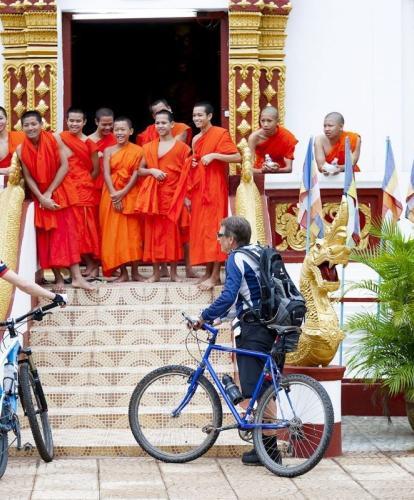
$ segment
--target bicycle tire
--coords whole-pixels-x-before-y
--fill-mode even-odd
[[[8,434],[5,432],[0,432],[0,478],[3,476],[6,470],[8,461]]]
[[[22,404],[26,414],[38,452],[42,459],[46,462],[52,462],[54,455],[54,449],[52,432],[48,417],[48,411],[45,405],[45,399],[39,378],[35,379],[34,375],[28,363],[25,362],[20,365],[19,377],[21,392]]]
[[[277,397],[273,385],[268,388],[258,402],[256,417],[256,423],[267,423],[283,419],[289,421],[289,426],[266,433],[259,427],[253,430],[253,440],[257,455],[265,467],[278,476],[292,478],[306,473],[319,463],[329,445],[333,430],[334,420],[334,414],[331,401],[326,391],[320,383],[308,376],[299,374],[294,374],[283,377]],[[288,393],[290,401],[286,398]]]
[[[129,421],[132,433],[140,446],[151,456],[162,461],[170,463],[185,463],[200,457],[212,447],[220,433],[214,429],[222,426],[222,405],[216,390],[206,377],[201,376],[198,382],[197,390],[179,417],[171,417],[171,411],[178,406],[187,391],[189,379],[194,372],[191,368],[178,365],[171,365],[154,370],[144,377],[137,385],[131,397],[129,405]],[[205,426],[211,426],[209,434],[202,430]],[[197,420],[201,421],[199,425],[195,424]]]

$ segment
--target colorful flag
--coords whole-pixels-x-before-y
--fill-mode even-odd
[[[343,197],[342,200],[348,204],[348,213],[347,236],[346,242],[347,246],[352,247],[359,243],[361,234],[358,202],[356,184],[353,169],[352,158],[349,139],[347,136],[345,143],[345,176]]]
[[[413,162],[410,179],[410,183],[407,195],[406,201],[407,205],[406,210],[405,217],[414,223],[414,162]]]
[[[299,197],[299,208],[298,221],[301,227],[307,230],[307,247],[308,247],[310,232],[316,237],[321,238],[324,236],[324,227],[322,211],[322,206],[318,181],[318,173],[315,162],[313,160],[313,139],[310,138],[304,163],[303,170],[303,177]]]
[[[393,152],[390,139],[387,136],[386,143],[386,157],[384,178],[382,186],[383,194],[382,215],[382,219],[392,217],[395,222],[399,220],[402,212],[402,205],[401,198],[398,186],[398,181]]]

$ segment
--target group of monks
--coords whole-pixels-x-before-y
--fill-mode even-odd
[[[242,161],[239,152],[226,129],[212,125],[213,109],[209,102],[198,102],[193,109],[193,121],[198,133],[192,138],[192,129],[186,124],[175,122],[171,108],[165,99],[154,101],[150,108],[154,122],[137,135],[135,144],[130,141],[134,129],[128,117],[114,117],[113,111],[102,107],[95,114],[96,131],[89,136],[84,135],[85,113],[79,108],[70,108],[66,114],[67,131],[53,133],[43,130],[41,115],[36,111],[28,111],[21,116],[22,132],[7,132],[7,112],[0,107],[0,173],[8,174],[12,155],[15,150],[21,162],[24,177],[35,204],[35,221],[39,264],[42,269],[53,269],[57,286],[64,286],[61,268],[69,268],[72,276],[72,286],[91,290],[101,264],[105,276],[115,281],[144,280],[138,271],[138,262],[153,263],[153,274],[147,282],[159,281],[165,273],[178,282],[177,263],[185,259],[187,277],[197,277],[199,288],[206,290],[220,283],[220,268],[226,257],[221,251],[217,241],[217,233],[221,220],[227,216],[228,201],[227,164]],[[261,111],[259,129],[251,134],[248,141],[254,161],[255,172],[263,173],[291,172],[297,140],[291,132],[278,124],[277,110],[270,105]],[[334,175],[344,169],[345,138],[349,137],[355,169],[361,147],[359,134],[343,131],[344,119],[339,113],[331,113],[324,118],[324,134],[315,139],[315,157],[319,170],[326,175]],[[205,264],[204,276],[196,276],[191,266]],[[86,264],[82,275],[80,263]],[[130,276],[126,265],[132,266]]]

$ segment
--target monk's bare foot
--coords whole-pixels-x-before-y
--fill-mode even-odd
[[[146,278],[139,273],[131,273],[131,279],[132,281],[141,282],[145,282],[146,280]]]
[[[165,277],[168,278],[170,277],[170,274],[168,270],[167,264],[163,263],[160,267],[160,277],[163,278]]]
[[[52,288],[50,289],[55,293],[64,293],[65,291],[65,287],[64,283],[60,283],[62,284],[54,284]]]
[[[199,277],[198,278],[196,282],[197,286],[198,285],[209,279],[210,279],[211,275],[207,274],[205,274]]]
[[[96,278],[99,276],[99,267],[97,266],[95,266],[88,269],[87,267],[82,275],[83,277],[91,279]]]
[[[120,276],[110,281],[113,283],[119,283],[128,282],[129,280],[129,275],[124,273],[121,273]]]
[[[171,273],[171,282],[183,282],[183,279],[180,277],[179,277],[177,273]]]
[[[209,278],[198,285],[198,288],[203,291],[211,290],[216,286],[221,284],[221,282],[219,278],[218,280],[211,278]]]
[[[152,283],[159,282],[160,280],[160,274],[153,274],[153,275],[145,280],[146,283]]]
[[[78,288],[90,291],[96,290],[96,287],[95,287],[81,276],[78,278],[72,278],[72,287],[74,288]]]
[[[199,278],[199,275],[191,268],[193,267],[186,267],[186,278]]]

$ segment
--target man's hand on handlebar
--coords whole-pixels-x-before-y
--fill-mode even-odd
[[[54,300],[53,298],[53,303],[55,303],[62,307],[64,307],[66,306],[68,302],[68,298],[67,294],[60,294],[56,293],[55,296]]]
[[[204,323],[204,320],[200,317],[186,317],[187,325],[188,328],[193,330],[197,330],[201,328]]]

